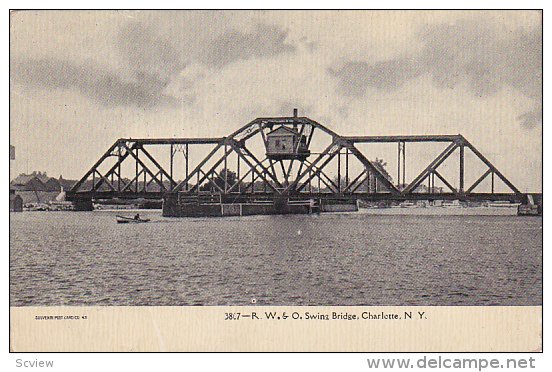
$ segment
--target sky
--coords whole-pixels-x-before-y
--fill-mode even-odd
[[[78,179],[118,137],[220,137],[231,133],[256,117],[290,116],[293,108],[342,135],[463,134],[522,191],[542,191],[542,14],[537,11],[24,11],[11,13],[10,46],[10,143],[16,147],[16,158],[12,163],[12,175],[34,170],[45,171],[51,176]]]

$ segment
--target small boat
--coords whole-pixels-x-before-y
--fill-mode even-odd
[[[150,219],[144,219],[137,217],[129,217],[117,215],[116,217],[117,219],[117,223],[145,223],[150,221]]]
[[[398,205],[402,208],[413,208],[418,206],[414,203],[409,201],[405,201],[401,203]]]

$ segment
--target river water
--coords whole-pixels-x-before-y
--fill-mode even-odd
[[[397,209],[387,212],[378,210],[338,214],[192,219],[162,218],[159,211],[140,211],[141,216],[151,218],[148,224],[116,224],[114,211],[74,212],[34,212],[10,213],[10,305],[15,306],[42,305],[246,305],[254,303],[258,305],[542,305],[542,217],[523,217],[500,215],[469,215],[465,213],[440,214]]]

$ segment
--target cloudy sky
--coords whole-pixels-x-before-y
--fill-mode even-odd
[[[505,11],[477,12],[368,11],[280,12],[127,11],[115,12],[53,11],[35,12],[25,11],[11,14],[11,124],[10,141],[18,152],[11,175],[34,170],[47,171],[49,175],[79,178],[118,137],[167,137],[224,136],[256,117],[290,115],[293,108],[342,134],[352,135],[387,134],[463,134],[477,147],[523,191],[541,191],[542,81],[541,13],[537,12]]]

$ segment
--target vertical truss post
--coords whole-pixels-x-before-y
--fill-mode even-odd
[[[281,166],[282,173],[284,177],[284,185],[288,186],[289,184],[288,177],[284,164],[284,160],[280,160],[279,162]]]
[[[338,193],[342,192],[341,191],[341,149],[340,147],[337,154],[338,172],[337,185]]]
[[[429,173],[428,178],[428,193],[430,193],[431,187],[431,173]]]
[[[403,140],[402,145],[402,184],[405,185],[406,183],[405,174],[406,154],[405,156],[406,150],[406,144]]]
[[[318,181],[318,193],[322,192],[321,191],[321,178],[320,173],[321,172],[317,171]]]
[[[185,165],[186,179],[188,179],[189,175],[189,145],[187,142],[185,145]],[[188,191],[189,189],[189,184],[187,181],[185,185],[185,190]]]
[[[399,187],[406,184],[406,142],[402,141],[397,142],[398,146],[397,157],[397,186]],[[400,179],[402,174],[402,180]]]
[[[255,172],[251,172],[251,183],[252,193],[255,193],[254,180],[255,182]]]
[[[136,151],[135,157],[136,155],[135,164],[135,177],[136,183],[135,188],[135,192],[138,193],[139,176],[138,167],[139,167],[138,162],[138,149],[136,146],[135,153]]]
[[[286,187],[289,186],[289,178],[291,174],[293,166],[294,160],[295,159],[291,159],[289,162],[286,173],[285,172]]]
[[[226,194],[228,186],[228,176],[227,178],[228,172],[228,165],[227,161],[228,155],[227,149],[227,145],[225,142],[224,149],[224,169],[225,173],[224,178],[224,193]]]
[[[401,184],[405,186],[405,142],[403,141],[399,141],[398,144],[398,151],[397,158],[398,162],[397,171],[397,185],[400,189]],[[402,184],[401,181],[401,174],[402,176]]]
[[[349,151],[348,147],[346,147],[345,160],[346,165],[344,166],[346,167],[345,172],[346,172],[345,179],[345,188],[348,188],[349,186]]]
[[[118,176],[118,186],[117,191],[120,192],[121,190],[121,161],[122,163],[121,147],[119,143],[118,145],[118,172],[117,170]]]
[[[464,192],[464,165],[465,167],[464,160],[464,156],[465,154],[464,143],[460,144],[460,151],[459,149],[460,157],[459,161],[460,167],[459,172],[459,192],[462,193]]]
[[[175,185],[174,186],[173,177],[173,173],[174,155],[174,144],[171,143],[170,148],[170,175],[171,179],[170,184],[170,189],[172,190]]]
[[[146,180],[147,182],[146,177],[147,176],[146,172],[143,172],[144,176],[143,183],[143,191],[144,193],[147,192],[147,185]]]
[[[238,188],[238,192],[241,192],[241,185],[240,166],[241,160],[239,156],[237,156],[237,172]]]
[[[491,174],[491,194],[494,194],[494,170]]]
[[[399,140],[398,145],[398,149],[397,158],[398,162],[397,173],[397,185],[400,190],[401,174],[401,143]]]

